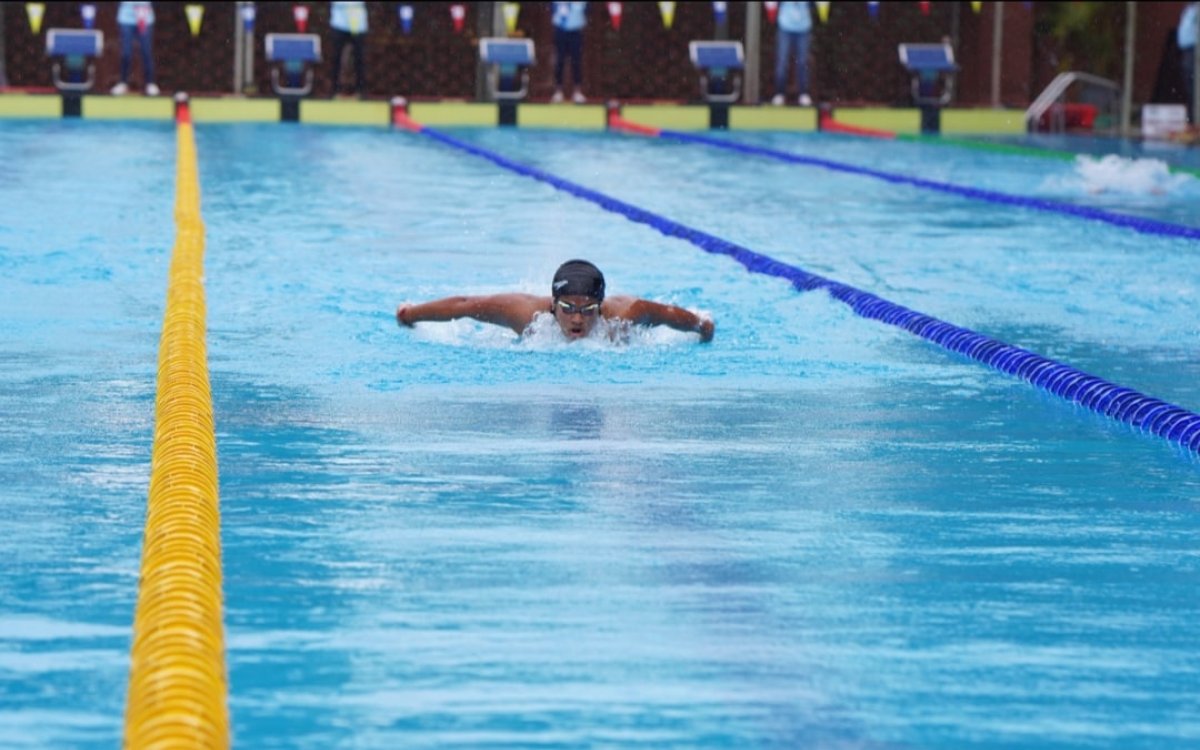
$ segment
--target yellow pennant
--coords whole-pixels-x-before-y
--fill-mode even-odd
[[[517,22],[520,11],[520,3],[507,2],[503,6],[503,10],[506,27],[509,34],[513,34],[516,29]]]
[[[831,2],[822,2],[818,1],[816,4],[820,21],[823,23],[827,22],[830,10]]]
[[[356,35],[361,33],[365,25],[364,20],[365,8],[356,6],[348,9],[347,14],[350,33]]]
[[[982,5],[983,5],[982,1],[972,1],[971,5],[973,12],[977,14],[981,12]]]
[[[26,3],[26,10],[31,29],[35,35],[39,34],[44,15],[45,7],[45,3]]]
[[[660,1],[658,4],[664,27],[669,30],[673,24],[676,2],[670,1]]]
[[[197,4],[189,4],[185,6],[185,11],[189,28],[193,37],[197,36],[200,33],[204,11],[204,6]]]

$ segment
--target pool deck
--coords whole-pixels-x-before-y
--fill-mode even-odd
[[[421,124],[436,126],[498,126],[508,117],[517,127],[589,130],[604,130],[607,122],[607,108],[603,103],[571,104],[523,103],[505,106],[501,104],[446,100],[409,102],[408,115]],[[385,100],[302,99],[292,116],[297,122],[323,125],[390,126],[393,106]],[[276,122],[288,119],[285,105],[278,98],[191,96],[193,120],[198,123]],[[77,98],[78,116],[87,119],[172,121],[174,109],[172,97],[114,96],[90,93]],[[729,106],[727,112],[728,130],[817,131],[820,111],[815,107]],[[714,111],[707,104],[662,103],[624,103],[621,108],[624,119],[654,127],[681,130],[704,130],[712,128]],[[1024,134],[1024,111],[1014,110],[948,108],[942,111],[941,130],[946,135],[987,134]],[[849,107],[836,109],[836,118],[845,124],[903,134],[920,134],[920,110],[915,108]],[[56,93],[5,93],[0,93],[0,119],[67,117],[71,107],[64,105],[66,98]]]

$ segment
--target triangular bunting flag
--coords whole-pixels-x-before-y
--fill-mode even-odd
[[[414,9],[412,5],[403,4],[399,6],[398,11],[399,18],[404,35],[411,35],[414,12]]]
[[[85,30],[94,28],[94,24],[96,15],[96,6],[91,3],[86,3],[81,6],[81,16]]]
[[[246,3],[241,10],[241,15],[245,32],[252,32],[253,30],[256,17],[256,8],[254,3]]]
[[[454,30],[456,33],[460,33],[463,29],[465,20],[465,7],[461,4],[455,4],[451,5],[450,9]]]
[[[612,26],[615,31],[619,31],[620,29],[622,14],[622,2],[608,2],[607,6]]]
[[[714,1],[712,4],[713,5],[714,17],[715,22],[718,26],[725,23],[727,13],[727,2]]]
[[[829,14],[831,2],[825,1],[823,2],[819,1],[815,3],[818,11],[818,16],[822,24],[823,23],[827,23]]]
[[[350,34],[355,35],[360,34],[366,27],[367,23],[365,7],[353,6],[347,9],[347,18]]]
[[[293,8],[293,15],[298,33],[306,33],[309,14],[309,10],[307,6],[303,5],[295,5]]]
[[[193,37],[198,36],[200,32],[204,13],[204,6],[197,4],[189,4],[185,6],[185,11],[189,28]]]
[[[931,3],[926,0],[922,0],[919,4],[920,10],[922,15],[926,16],[930,15],[931,9]]]
[[[867,2],[869,18],[873,21],[878,21],[880,3],[877,1],[872,2]]]
[[[520,11],[520,4],[513,2],[507,2],[503,4],[503,13],[508,35],[512,35],[515,32]]]
[[[779,3],[778,2],[766,1],[763,4],[767,17],[769,23],[774,24],[776,21]]]
[[[26,3],[26,7],[27,15],[31,29],[35,35],[39,34],[44,16],[45,8],[45,3]]]
[[[675,12],[676,2],[664,0],[657,3],[658,4],[664,27],[669,31],[673,24]]]
[[[972,1],[971,6],[974,13],[979,14],[981,11],[983,5],[982,1]]]

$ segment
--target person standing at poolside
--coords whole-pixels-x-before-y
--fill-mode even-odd
[[[331,67],[331,88],[333,97],[338,96],[344,50],[347,44],[351,45],[355,76],[354,94],[361,97],[365,94],[365,41],[368,29],[368,16],[365,2],[346,2],[338,1],[331,3],[330,31],[332,44]]]
[[[808,92],[808,58],[812,24],[811,14],[808,2],[780,2],[777,19],[776,62],[774,81],[776,92],[771,102],[774,106],[784,105],[787,80],[789,53],[794,53],[798,104],[802,106],[811,106],[812,102]]]
[[[583,30],[586,24],[586,2],[554,2],[552,18],[554,33],[555,56],[554,61],[554,81],[555,87],[551,102],[556,103],[563,101],[563,74],[566,61],[570,61],[574,92],[571,100],[578,104],[586,102],[582,90],[582,60]]]
[[[698,333],[702,342],[712,341],[715,323],[685,309],[629,296],[606,297],[605,278],[596,266],[586,260],[570,260],[560,266],[554,276],[550,296],[516,293],[508,293],[480,296],[454,296],[419,304],[401,304],[396,313],[398,324],[409,327],[423,321],[446,321],[463,318],[509,327],[519,334],[524,334],[534,321],[542,315],[552,315],[567,340],[587,338],[601,324],[610,337],[622,326],[637,325],[653,326],[664,325],[680,331]]]
[[[144,91],[147,96],[157,96],[161,93],[155,81],[152,45],[155,18],[152,2],[122,2],[118,4],[117,20],[120,31],[120,81],[109,91],[113,95],[119,96],[128,93],[128,82],[132,59],[133,44],[136,38],[140,49],[143,69]]]

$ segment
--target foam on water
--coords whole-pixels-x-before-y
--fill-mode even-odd
[[[492,348],[515,348],[520,351],[539,352],[558,352],[570,347],[571,351],[596,351],[619,352],[642,348],[687,346],[698,341],[698,334],[679,331],[666,327],[629,326],[606,320],[597,324],[591,335],[578,341],[568,340],[551,314],[542,314],[537,316],[523,334],[519,336],[506,327],[479,323],[469,318],[437,323],[421,323],[411,329],[411,334],[419,340],[455,346]],[[699,316],[705,313],[693,309]]]
[[[1166,162],[1156,159],[1144,158],[1132,159],[1113,154],[1097,158],[1085,155],[1077,156],[1074,163],[1074,172],[1070,175],[1057,175],[1047,179],[1046,186],[1052,189],[1082,192],[1093,195],[1108,193],[1131,195],[1164,195],[1181,188],[1194,179],[1186,175],[1172,173]]]

